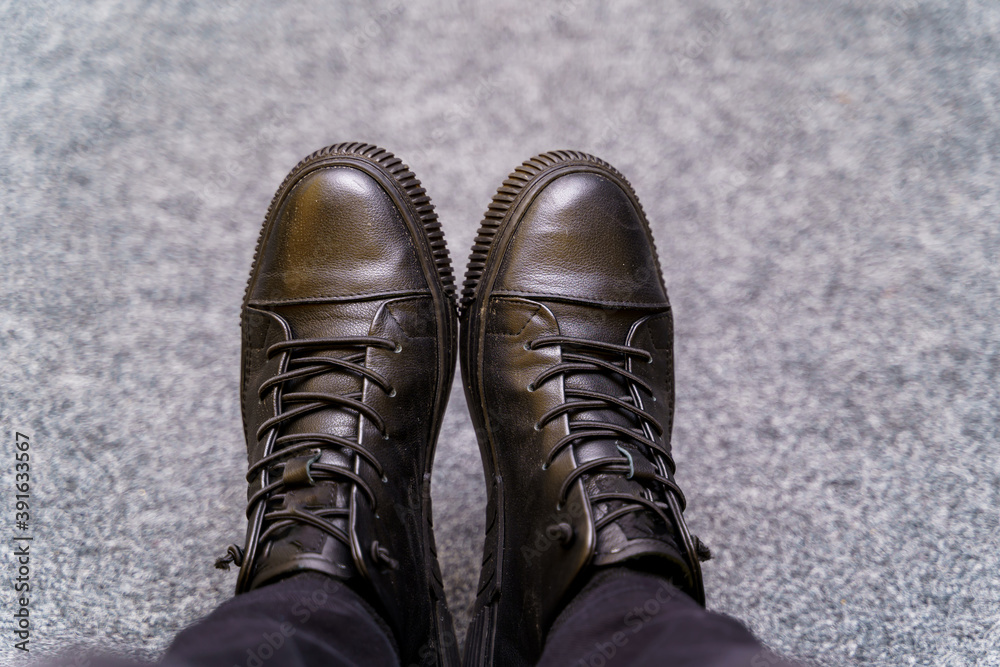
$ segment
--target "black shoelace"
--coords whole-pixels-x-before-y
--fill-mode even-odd
[[[587,439],[622,439],[631,449],[618,445],[619,456],[605,456],[588,461],[576,467],[563,482],[560,492],[558,510],[566,503],[572,485],[584,475],[615,474],[639,482],[645,490],[644,495],[619,492],[603,492],[589,495],[588,500],[593,504],[622,500],[622,506],[603,515],[595,524],[595,531],[624,515],[648,509],[661,518],[668,529],[675,524],[668,517],[670,503],[662,501],[663,493],[655,491],[658,485],[675,493],[681,512],[685,505],[684,495],[672,478],[676,468],[668,450],[656,438],[663,435],[663,426],[653,415],[638,406],[639,392],[644,392],[655,401],[653,390],[647,382],[627,369],[629,359],[635,358],[652,364],[652,355],[643,349],[591,340],[558,335],[539,337],[525,345],[528,350],[555,345],[563,346],[562,360],[538,375],[527,387],[530,392],[553,377],[571,373],[597,373],[617,375],[626,381],[632,393],[626,396],[613,396],[599,392],[565,387],[564,394],[567,401],[549,410],[538,419],[535,428],[540,429],[559,416],[583,410],[618,410],[636,418],[640,425],[638,429],[598,420],[569,420],[570,432],[555,443],[547,455],[543,469],[547,469],[563,449]],[[625,362],[620,365],[593,354],[617,357]]]
[[[353,471],[341,466],[318,463],[322,447],[331,445],[351,451],[372,466],[383,482],[387,481],[383,468],[374,454],[356,441],[325,433],[278,435],[271,452],[249,467],[246,477],[248,483],[263,473],[262,487],[248,499],[246,513],[248,520],[254,515],[261,503],[283,507],[286,494],[284,474],[286,466],[298,463],[302,469],[300,476],[310,484],[322,481],[346,481],[353,484],[365,494],[377,513],[375,496],[369,484]],[[257,390],[261,400],[269,391],[280,391],[285,383],[339,370],[368,379],[391,397],[396,392],[382,375],[362,365],[369,347],[401,352],[401,345],[385,339],[365,336],[344,337],[289,340],[271,345],[265,353],[269,359],[278,354],[319,348],[325,350],[362,348],[357,353],[342,357],[308,356],[289,358],[286,371],[266,380]],[[361,401],[362,393],[340,394],[312,392],[281,393],[283,411],[261,424],[256,433],[259,442],[286,423],[307,413],[332,407],[354,411],[369,420],[387,440],[386,422],[375,410]],[[269,524],[265,530],[248,541],[252,545],[262,544],[279,530],[298,524],[307,524],[325,532],[351,548],[351,537],[328,519],[349,516],[349,508],[292,509],[265,509],[261,525]],[[242,567],[245,553],[234,543],[228,547],[226,556],[216,560],[216,568],[228,569],[230,562]],[[391,566],[395,562],[377,542],[372,545],[373,557]]]

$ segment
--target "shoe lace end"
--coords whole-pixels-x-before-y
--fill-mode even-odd
[[[230,568],[230,564],[234,564],[238,567],[242,566],[244,554],[242,549],[234,544],[228,547],[226,555],[220,558],[215,561],[215,568],[228,571]]]
[[[704,562],[710,560],[713,556],[710,548],[702,542],[696,535],[694,538],[696,554],[699,561]]]

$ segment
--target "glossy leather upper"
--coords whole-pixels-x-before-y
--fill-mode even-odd
[[[446,665],[455,651],[441,646],[453,638],[431,532],[430,483],[431,460],[454,368],[455,317],[452,302],[441,287],[423,230],[400,187],[378,165],[349,156],[332,156],[300,169],[278,194],[264,228],[243,311],[242,403],[250,466],[271,455],[274,463],[250,470],[247,551],[237,588],[245,591],[299,571],[319,571],[346,581],[367,596],[393,630],[404,665],[428,655]],[[318,516],[336,529],[325,529],[300,518],[260,539],[274,522],[267,513]],[[276,375],[303,369],[305,374],[275,383]],[[262,488],[278,485],[257,502]],[[299,448],[283,457],[278,453],[292,446]]]
[[[629,433],[647,437],[668,454],[673,404],[672,318],[650,233],[630,187],[616,174],[593,164],[553,165],[533,178],[518,195],[497,232],[473,301],[462,314],[462,360],[468,396],[483,450],[489,497],[484,563],[466,660],[473,664],[531,665],[539,658],[549,626],[594,567],[632,562],[695,589],[677,526],[644,509],[613,516],[598,528],[602,518],[628,504],[617,500],[594,502],[598,494],[653,495],[663,502],[667,494],[655,477],[673,479],[672,461],[657,457]],[[575,441],[568,436],[589,432]],[[591,465],[590,473],[574,472]]]

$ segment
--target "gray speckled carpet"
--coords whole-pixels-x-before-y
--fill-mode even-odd
[[[825,665],[1000,665],[1000,459],[998,455],[1000,92],[1000,6],[992,0],[743,0],[516,3],[426,0],[367,2],[84,2],[0,1],[0,403],[3,542],[13,537],[14,432],[30,435],[33,457],[32,657],[81,646],[155,659],[176,632],[230,596],[235,576],[211,568],[228,542],[242,539],[245,459],[238,404],[239,305],[260,223],[274,189],[299,158],[330,142],[365,139],[391,149],[411,165],[436,202],[460,273],[485,204],[513,166],[543,149],[574,148],[601,155],[631,178],[653,225],[676,315],[677,410],[674,443],[691,526],[718,554],[705,568],[710,607],[737,616],[779,651]],[[476,582],[484,506],[483,475],[463,395],[455,391],[446,417],[434,479],[437,534],[448,591],[462,633]],[[14,562],[1,560],[0,662],[20,664],[12,633]]]

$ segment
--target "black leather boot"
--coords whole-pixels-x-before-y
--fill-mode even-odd
[[[488,209],[471,256],[462,297],[460,354],[465,389],[479,440],[489,492],[484,562],[473,619],[466,640],[465,665],[534,665],[540,657],[547,632],[558,613],[599,568],[626,566],[667,577],[703,605],[704,597],[699,559],[709,553],[688,531],[682,515],[685,499],[675,481],[670,439],[673,406],[672,317],[651,234],[638,200],[625,178],[603,161],[580,152],[558,151],[537,156],[517,168],[500,187]]]
[[[248,448],[248,530],[244,548],[232,547],[218,565],[239,564],[237,594],[300,572],[320,572],[342,581],[362,595],[391,627],[403,664],[457,665],[457,649],[436,556],[431,521],[430,487],[432,458],[454,371],[456,326],[452,270],[440,225],[423,187],[398,157],[369,144],[351,143],[322,148],[295,167],[277,191],[264,222],[242,310],[242,410]]]

